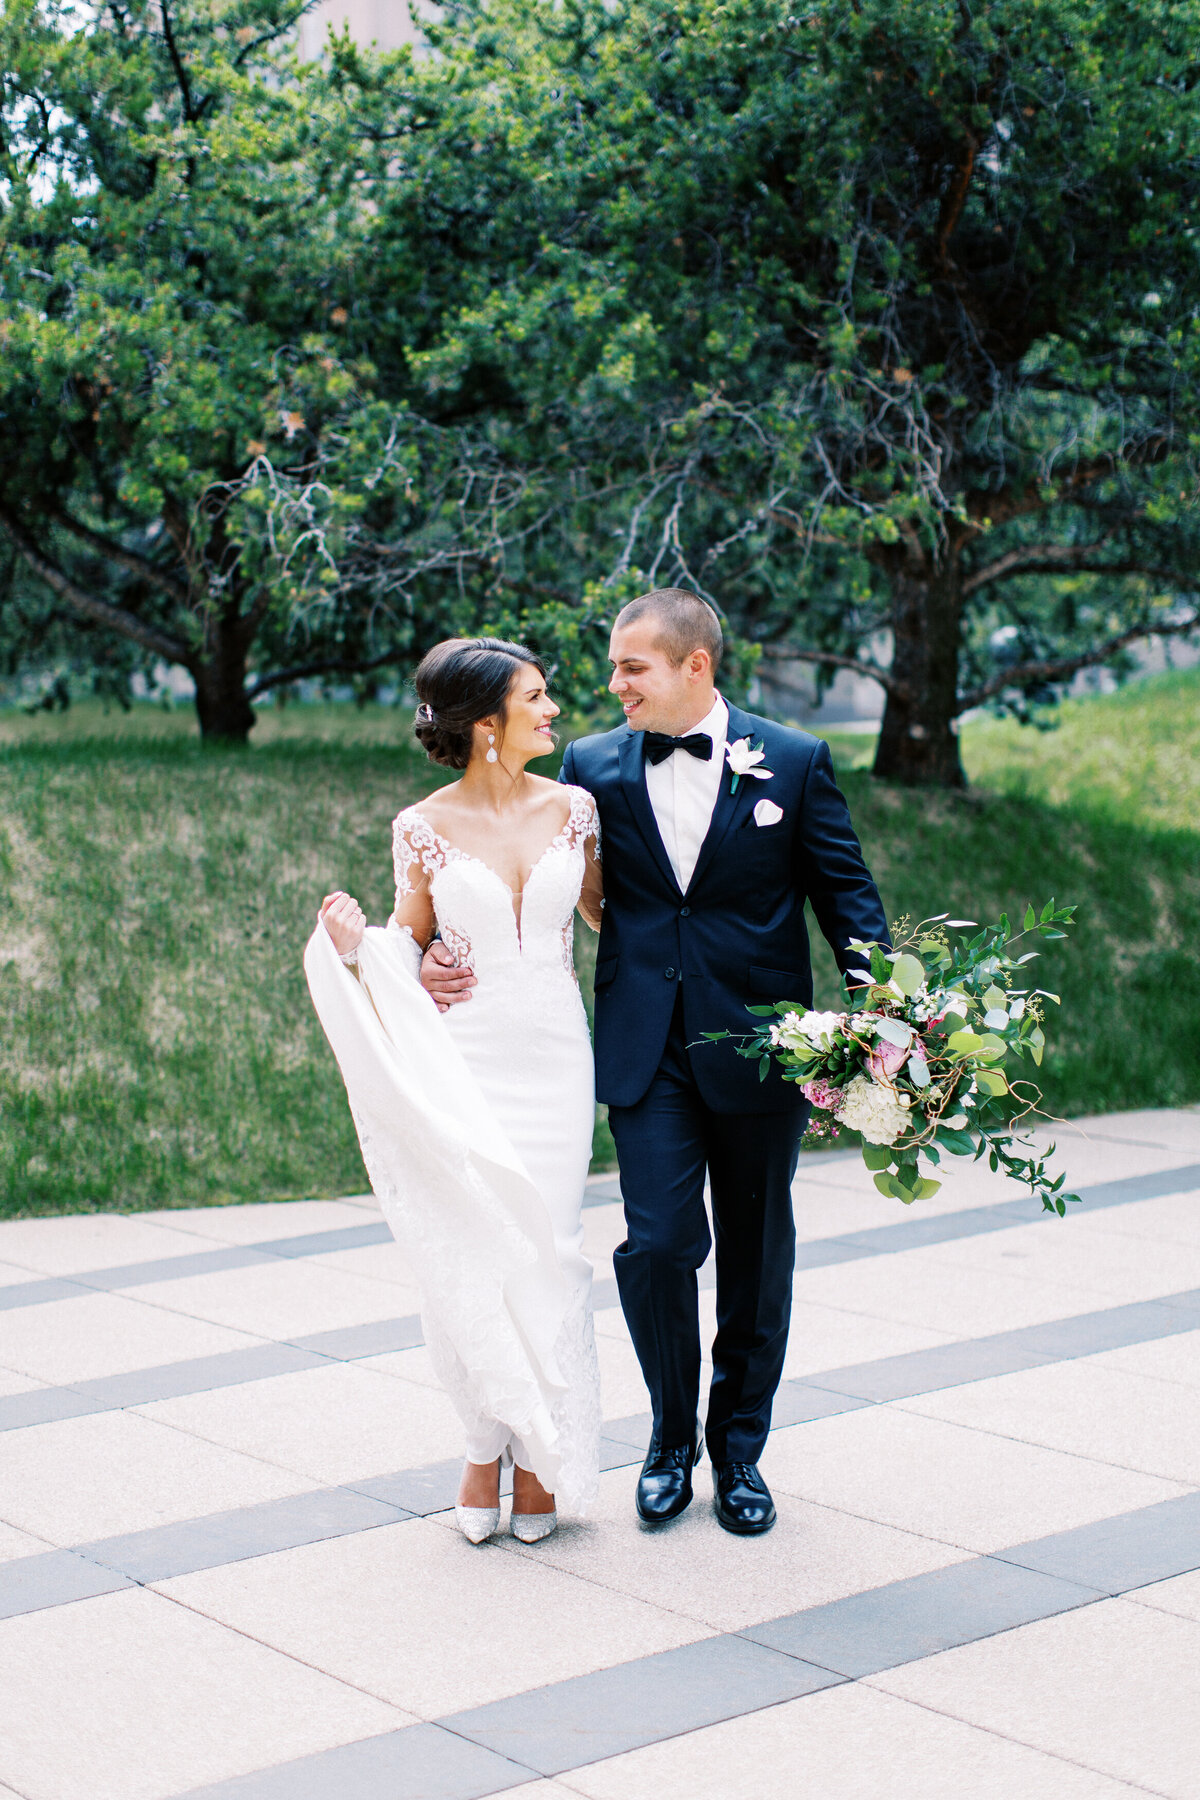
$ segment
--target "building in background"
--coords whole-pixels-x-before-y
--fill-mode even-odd
[[[316,58],[320,53],[331,26],[339,30],[348,25],[355,40],[363,44],[376,43],[380,49],[390,49],[412,40],[415,35],[407,0],[320,0],[320,4],[305,16],[300,26],[300,40],[302,52],[306,58]]]

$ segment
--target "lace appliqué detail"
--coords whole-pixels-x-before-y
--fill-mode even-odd
[[[393,856],[397,906],[415,891],[411,871],[418,865],[431,888],[436,875],[452,861],[472,860],[440,836],[416,808],[406,808],[393,821]],[[467,934],[438,919],[438,932],[442,942],[450,949],[460,967],[473,968],[471,944]]]

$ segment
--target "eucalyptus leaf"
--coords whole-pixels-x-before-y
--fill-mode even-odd
[[[906,953],[896,956],[892,969],[892,977],[905,995],[909,997],[917,993],[925,981],[926,973],[924,966],[918,958]]]

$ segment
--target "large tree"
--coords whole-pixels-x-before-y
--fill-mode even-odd
[[[708,594],[767,653],[872,672],[888,694],[875,769],[913,783],[961,784],[957,718],[984,700],[1023,700],[1146,635],[1193,628],[1197,433],[1200,427],[1195,306],[1200,199],[1197,129],[1200,9],[1195,0],[814,0],[792,11],[772,0],[471,0],[449,6],[415,90],[392,96],[361,79],[392,180],[381,188],[374,252],[398,277],[391,347],[412,405],[441,421],[487,418],[489,453],[524,472],[526,506],[489,547],[493,595],[638,579],[683,581]],[[370,541],[380,580],[388,565],[387,531]],[[884,666],[868,650],[883,635],[893,652]]]
[[[331,548],[356,499],[352,480],[334,491],[311,480],[321,433],[359,405],[372,371],[344,347],[363,219],[338,109],[321,106],[328,90],[295,65],[290,42],[307,0],[154,0],[76,9],[66,0],[8,0],[0,20],[0,526],[10,552],[3,572],[9,646],[19,631],[27,648],[94,635],[102,665],[118,641],[135,660],[180,664],[193,675],[203,734],[242,739],[253,724],[253,697],[309,671],[359,670],[382,658],[356,615],[339,608]]]

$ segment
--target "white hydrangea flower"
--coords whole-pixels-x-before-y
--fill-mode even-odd
[[[892,1145],[908,1127],[908,1103],[901,1097],[861,1074],[855,1076],[844,1091],[844,1096],[836,1115],[847,1128],[858,1131],[869,1142],[882,1145]]]
[[[815,1011],[810,1009],[803,1014],[799,1021],[799,1030],[810,1042],[820,1043],[822,1039],[830,1039],[837,1035],[844,1022],[844,1014],[831,1011]]]
[[[809,1010],[802,1014],[791,1010],[769,1028],[773,1045],[794,1049],[806,1045],[827,1050],[844,1023],[844,1014]]]

